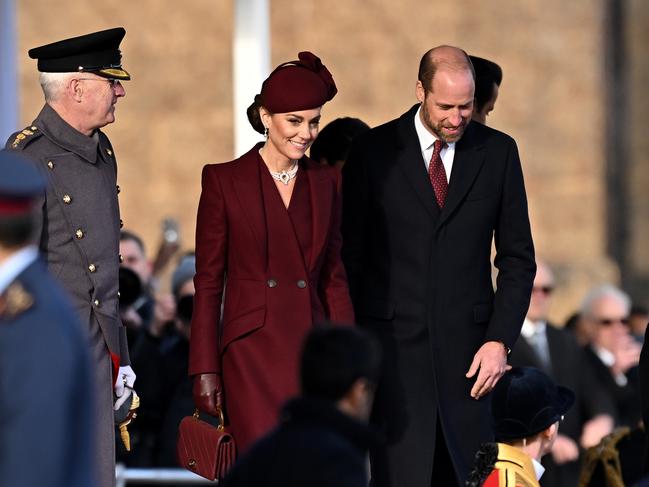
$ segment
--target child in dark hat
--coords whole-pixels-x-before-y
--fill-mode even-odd
[[[573,404],[575,399],[574,392],[564,387],[558,386],[545,374],[537,369],[529,367],[514,368],[505,374],[493,390],[491,403],[494,432],[498,443],[490,443],[483,445],[477,453],[473,469],[466,484],[469,487],[494,487],[505,486],[538,487],[540,478],[544,470],[540,462],[541,458],[550,451],[557,435],[560,421]]]

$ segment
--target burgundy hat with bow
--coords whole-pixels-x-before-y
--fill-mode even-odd
[[[260,99],[261,105],[272,113],[282,113],[317,108],[333,98],[337,92],[336,85],[331,74],[318,57],[307,51],[298,53],[298,60],[292,61],[279,65],[262,84]]]

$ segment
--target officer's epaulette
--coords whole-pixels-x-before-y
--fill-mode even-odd
[[[14,318],[31,308],[34,302],[33,298],[18,281],[9,286],[6,290],[0,297],[0,318],[4,318],[9,319]]]
[[[13,135],[13,140],[11,143],[11,149],[24,149],[28,144],[42,135],[42,131],[41,133],[36,126],[31,125]]]

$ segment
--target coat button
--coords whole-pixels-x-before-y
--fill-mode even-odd
[[[298,280],[297,283],[296,282],[298,288],[302,289],[306,288],[307,284],[305,280]]]
[[[121,263],[123,263],[124,259],[122,255],[120,253],[118,256],[120,264]]]
[[[117,295],[118,299],[121,298],[121,294],[118,290]]]
[[[107,152],[108,156],[112,156],[113,153],[112,152],[110,149],[106,149],[106,154]]]
[[[92,273],[96,272],[97,269],[95,265],[91,263],[88,267],[88,270]]]
[[[54,168],[54,164],[51,160],[47,162],[47,165],[50,170],[53,170]]]
[[[76,238],[78,239],[82,239],[84,236],[84,231],[83,233],[82,229],[77,229],[75,233]]]
[[[62,199],[65,204],[70,204],[72,199],[71,199],[70,195],[66,194],[62,197]]]
[[[93,302],[93,303],[96,307],[100,307],[100,303],[101,304],[99,300],[97,299],[96,298]]]
[[[270,288],[274,288],[278,285],[277,281],[273,279],[269,279],[267,282],[268,287]]]

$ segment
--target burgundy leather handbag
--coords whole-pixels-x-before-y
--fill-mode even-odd
[[[234,438],[224,424],[223,412],[219,410],[219,426],[214,426],[199,419],[199,412],[197,408],[193,415],[183,418],[180,423],[177,444],[177,457],[179,465],[209,480],[221,480],[236,460],[236,446]]]

